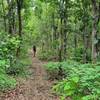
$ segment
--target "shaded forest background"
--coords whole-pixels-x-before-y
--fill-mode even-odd
[[[14,88],[16,85],[16,80],[10,76],[8,75],[18,75],[22,72],[25,74],[23,70],[25,70],[22,65],[27,66],[27,62],[31,60],[27,59],[26,59],[28,55],[27,51],[32,48],[33,45],[36,45],[38,53],[37,54],[38,58],[42,60],[52,61],[56,61],[59,63],[53,63],[55,62],[50,63],[46,68],[53,76],[51,77],[54,77],[56,71],[58,71],[56,74],[55,78],[62,80],[64,87],[66,82],[69,87],[69,84],[71,84],[71,80],[74,80],[75,84],[74,83],[73,89],[69,89],[67,86],[63,91],[63,93],[61,93],[59,86],[61,85],[61,84],[57,87],[55,88],[59,88],[59,89],[55,91],[61,96],[62,100],[66,97],[65,89],[70,94],[66,96],[71,96],[73,97],[76,95],[79,97],[84,96],[81,94],[83,91],[85,96],[89,95],[90,99],[81,99],[84,100],[99,100],[100,89],[99,85],[100,81],[99,77],[100,67],[95,66],[99,66],[100,56],[100,1],[98,0],[0,0],[0,88],[1,90],[5,90],[9,88]],[[69,77],[69,82],[68,84],[65,79],[63,82],[62,78],[65,78],[68,73],[65,72],[68,70],[70,78]],[[76,87],[77,89],[76,82],[78,85],[80,77],[82,79],[80,83],[80,91],[76,92]],[[66,67],[69,66],[71,65],[74,66],[72,69]],[[76,76],[71,72],[69,71],[77,72]],[[92,74],[97,72],[97,75]],[[70,90],[75,90],[73,91],[68,91],[68,89]],[[92,76],[88,78],[89,74],[90,75]],[[82,85],[86,82],[85,86]],[[85,66],[84,68],[81,66]],[[73,75],[74,79],[72,77]],[[94,84],[91,83],[94,82]],[[52,68],[52,73],[51,71]]]

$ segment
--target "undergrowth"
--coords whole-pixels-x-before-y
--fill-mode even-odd
[[[27,66],[30,66],[31,62],[30,63],[31,59],[30,61],[29,58],[27,51],[28,48],[24,45],[23,44],[24,42],[22,41],[26,41],[24,39],[20,40],[20,39],[16,34],[15,36],[11,36],[8,34],[4,32],[0,32],[0,91],[4,91],[10,89],[15,88],[17,83],[15,78],[17,77],[15,76],[26,76],[27,74]],[[19,46],[20,46],[21,52],[20,51],[20,56],[18,57],[16,57],[16,51]]]
[[[60,76],[58,74],[60,69],[59,68],[59,64],[60,64],[65,77],[64,77],[58,81],[56,85],[53,86],[53,92],[60,96],[61,100],[66,100],[67,97],[69,97],[73,100],[99,100],[100,96],[100,64],[94,64],[96,65],[90,64],[82,64],[77,62],[71,61],[68,61],[64,62],[51,62],[46,65],[45,66],[45,67],[48,72],[49,76],[52,76],[49,78],[55,78]]]
[[[53,52],[50,50],[46,51],[40,51],[38,54],[38,58],[41,60],[51,61],[51,60],[55,61],[59,58],[55,55],[57,55],[56,52]]]
[[[13,78],[7,75],[6,71],[5,70],[5,66],[7,65],[5,60],[0,60],[0,90],[3,91],[8,90],[6,89],[11,89],[15,88],[16,84],[16,80]]]

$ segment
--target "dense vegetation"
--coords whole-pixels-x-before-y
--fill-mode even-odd
[[[61,100],[65,100],[68,97],[72,98],[72,100],[99,100],[100,92],[100,62],[100,6],[100,0],[0,0],[0,90],[4,90],[8,89],[15,88],[17,82],[13,76],[23,73],[25,74],[25,67],[27,63],[30,64],[27,54],[29,53],[27,51],[35,44],[38,48],[37,47],[38,54],[38,58],[42,60],[53,61],[44,66],[48,73],[48,77],[53,80],[58,80],[57,84],[53,88],[53,92],[60,96]]]
[[[61,100],[65,100],[65,98],[69,96],[73,99],[71,100],[98,100],[100,95],[100,85],[99,87],[100,81],[100,65],[98,64],[95,65],[91,64],[82,64],[77,62],[71,61],[67,61],[65,62],[60,62],[62,63],[57,62],[53,63],[53,62],[48,63],[45,67],[46,67],[46,71],[47,70],[49,75],[47,76],[51,76],[48,78],[56,79],[60,79],[60,82],[56,83],[58,84],[53,87],[54,94],[55,93],[57,93],[61,98]],[[61,75],[61,71],[59,74],[59,67],[61,66],[63,74],[62,72],[62,76],[64,77],[59,76]],[[62,82],[61,80],[62,77]]]
[[[25,63],[26,58],[28,58],[27,55],[24,54],[28,52],[26,51],[29,49],[26,49],[27,45],[27,42],[26,45],[22,45],[27,41],[27,39],[21,36],[22,32],[22,28],[21,17],[22,17],[21,13],[22,5],[21,6],[22,1],[18,0],[0,0],[0,91],[4,91],[10,89],[12,89],[16,87],[17,83],[14,77],[16,75],[25,75],[25,69],[27,65],[26,64],[28,63]],[[30,60],[29,63],[30,65]],[[20,8],[19,6],[20,4]],[[16,8],[17,6],[17,10]]]

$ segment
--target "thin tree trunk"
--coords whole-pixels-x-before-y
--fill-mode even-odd
[[[92,1],[93,13],[93,23],[92,36],[92,62],[95,63],[96,63],[97,57],[96,46],[95,41],[97,40],[96,35],[97,37],[97,30],[98,16],[98,9],[97,5],[96,0],[90,0]]]
[[[77,35],[75,31],[74,36],[74,45],[75,49],[74,54],[76,60],[76,56],[77,46]]]
[[[17,0],[17,10],[18,20],[19,26],[18,24],[19,28],[19,36],[21,40],[22,37],[22,25],[21,12],[22,0]],[[20,51],[20,45],[17,49],[16,55],[18,58]]]
[[[12,23],[13,33],[16,33],[16,29],[15,26],[16,28],[15,21],[16,16],[15,15],[16,11],[14,2],[13,2],[12,15]]]
[[[3,17],[4,21],[5,33],[7,30],[6,19],[6,15],[5,11],[4,4],[3,0],[2,0],[2,4],[3,12]]]
[[[19,26],[18,24],[19,28],[19,36],[22,37],[22,25],[21,12],[21,1],[19,0],[17,0],[17,8],[18,20]]]
[[[11,7],[12,5],[11,4],[12,0],[10,1],[11,0],[7,0],[8,8],[8,33],[12,33],[12,29],[11,16]]]
[[[67,23],[66,19],[67,21],[66,16],[66,11],[65,9],[64,20],[64,60],[66,60],[67,52],[67,48],[66,50],[67,46],[67,30],[66,27],[67,29],[66,25]]]
[[[84,45],[83,52],[83,62],[86,63],[87,61],[87,48],[88,50],[87,45],[87,33],[86,26],[85,24],[83,35],[83,41]]]

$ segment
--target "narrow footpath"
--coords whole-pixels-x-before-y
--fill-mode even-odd
[[[52,83],[51,81],[47,80],[47,74],[44,68],[43,67],[44,62],[42,62],[36,58],[33,58],[32,56],[32,52],[30,55],[32,59],[32,65],[29,69],[29,72],[32,74],[26,79],[17,79],[20,80],[20,85],[18,87],[18,89],[17,89],[12,92],[8,93],[9,94],[5,97],[7,98],[1,99],[0,100],[60,100],[55,96],[53,95],[51,91]]]

